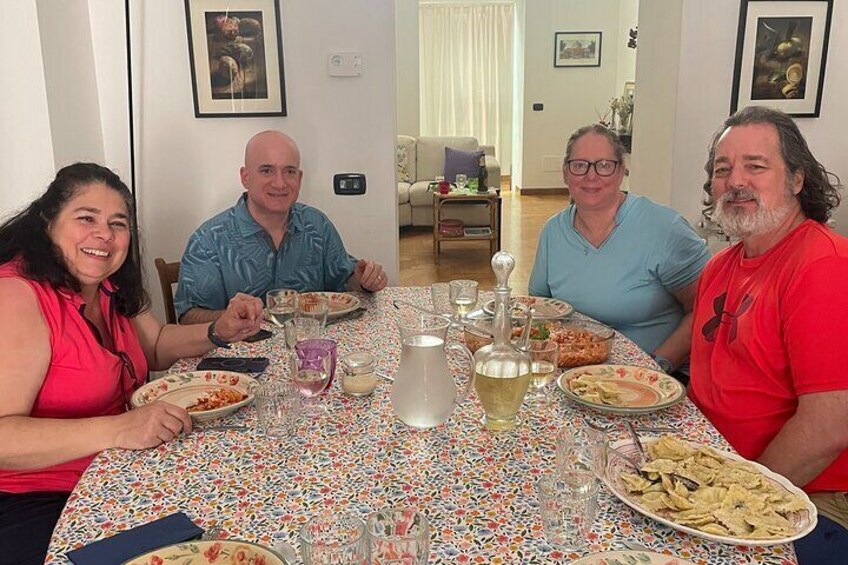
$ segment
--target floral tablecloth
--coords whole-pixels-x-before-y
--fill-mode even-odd
[[[700,563],[743,563],[796,564],[791,545],[741,547],[725,546],[681,533],[632,511],[609,492],[603,490],[588,547],[583,552],[566,554],[551,547],[544,538],[535,491],[536,478],[553,466],[555,432],[561,425],[580,424],[586,417],[600,423],[618,423],[623,417],[605,416],[566,402],[562,393],[551,385],[552,402],[542,407],[522,407],[523,424],[514,432],[493,434],[480,426],[481,410],[473,393],[445,425],[426,431],[411,430],[394,417],[389,400],[390,383],[382,382],[372,396],[361,399],[344,396],[337,378],[325,399],[330,414],[318,419],[303,419],[294,437],[273,441],[255,430],[255,409],[246,407],[223,422],[250,426],[248,431],[198,432],[148,451],[107,450],[95,459],[69,500],[52,538],[47,563],[67,563],[66,551],[180,510],[202,526],[223,525],[224,535],[271,546],[282,540],[296,545],[298,527],[319,510],[348,511],[363,517],[377,508],[403,505],[421,508],[431,521],[431,563],[543,564],[567,562],[589,553],[638,545]],[[381,373],[394,374],[399,361],[400,345],[394,322],[399,313],[392,305],[393,298],[429,306],[428,288],[401,287],[362,297],[367,313],[359,319],[329,325],[326,336],[337,341],[340,355],[363,349],[376,355]],[[729,450],[725,441],[688,400],[662,412],[636,418],[637,424],[674,427],[689,439]],[[230,351],[216,350],[214,355],[265,355],[273,360],[268,370],[257,377],[260,381],[284,378],[284,347],[280,337],[253,344],[239,344]],[[616,334],[610,363],[652,365],[652,360],[628,339]],[[197,359],[181,361],[172,371],[194,369]]]

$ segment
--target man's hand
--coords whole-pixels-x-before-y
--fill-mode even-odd
[[[243,293],[237,293],[229,302],[227,308],[215,323],[215,334],[226,342],[236,342],[252,335],[259,331],[263,315],[263,304],[260,299]]]
[[[383,268],[379,263],[368,260],[360,259],[357,263],[351,278],[355,282],[364,290],[374,292],[384,289],[387,285],[387,276]]]

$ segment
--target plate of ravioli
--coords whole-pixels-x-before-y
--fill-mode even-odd
[[[718,451],[708,446],[686,441],[671,435],[665,435],[658,438],[643,439],[647,457],[639,475],[625,457],[638,462],[638,449],[632,440],[621,440],[610,445],[604,482],[620,500],[638,512],[682,532],[719,542],[736,545],[771,545],[787,543],[805,536],[817,525],[817,512],[807,495],[787,479],[763,466],[730,452]]]
[[[616,414],[639,414],[652,412],[667,408],[685,399],[685,389],[680,382],[670,375],[642,367],[621,365],[591,365],[564,371],[556,381],[559,387],[571,401],[604,412]]]

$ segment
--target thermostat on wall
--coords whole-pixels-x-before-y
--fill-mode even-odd
[[[366,178],[364,174],[358,173],[340,173],[334,175],[334,192],[338,195],[360,195],[366,193]]]

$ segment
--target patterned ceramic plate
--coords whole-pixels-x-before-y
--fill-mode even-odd
[[[513,317],[525,317],[526,315],[521,307],[515,305],[516,302],[527,307],[531,306],[535,308],[534,320],[546,320],[563,318],[571,314],[574,310],[572,306],[564,301],[552,298],[525,296],[515,296],[510,300],[513,305]],[[484,304],[483,309],[488,315],[494,315],[494,300],[491,300]]]
[[[131,397],[131,405],[135,408],[145,405],[157,400],[163,400],[184,408],[194,405],[201,399],[220,389],[225,389],[247,396],[242,400],[213,409],[189,412],[193,419],[198,422],[213,420],[232,413],[254,400],[252,390],[256,383],[254,379],[243,374],[223,371],[199,371],[168,375],[150,382],[139,388]]]
[[[733,461],[747,461],[763,475],[765,480],[770,482],[780,490],[794,494],[802,498],[806,509],[787,515],[787,517],[796,533],[782,538],[766,539],[752,539],[712,534],[684,525],[678,524],[670,519],[655,513],[642,506],[638,500],[631,499],[624,486],[621,475],[625,473],[633,473],[633,468],[621,458],[612,454],[608,459],[604,481],[613,493],[624,503],[640,513],[672,528],[694,536],[732,545],[763,546],[787,543],[807,535],[817,525],[817,510],[804,492],[782,476],[755,462],[747,460],[737,454],[723,451],[716,451],[720,456]],[[638,449],[631,439],[614,442],[610,445],[611,449],[636,460]],[[690,447],[697,448],[698,444],[691,442],[686,442]],[[653,439],[643,439],[643,443],[650,443]]]
[[[607,551],[592,554],[572,562],[571,565],[694,565],[691,561],[667,555],[645,551]]]
[[[345,315],[355,310],[360,307],[361,303],[360,299],[355,295],[348,293],[324,292],[311,292],[307,293],[302,293],[298,296],[299,306],[302,307],[304,303],[308,304],[311,296],[324,296],[328,298],[328,314],[329,318]]]
[[[620,414],[637,414],[653,412],[674,405],[685,398],[685,388],[675,378],[663,373],[642,367],[619,365],[590,365],[569,370],[562,373],[557,381],[559,387],[569,399],[576,403],[607,413]],[[584,375],[600,376],[599,382],[612,387],[619,393],[619,404],[609,404],[584,398],[573,391],[570,382]]]
[[[235,540],[211,540],[186,542],[160,548],[129,560],[123,565],[209,565],[223,563],[236,563],[246,565],[289,565],[283,557],[270,549],[253,543]]]

